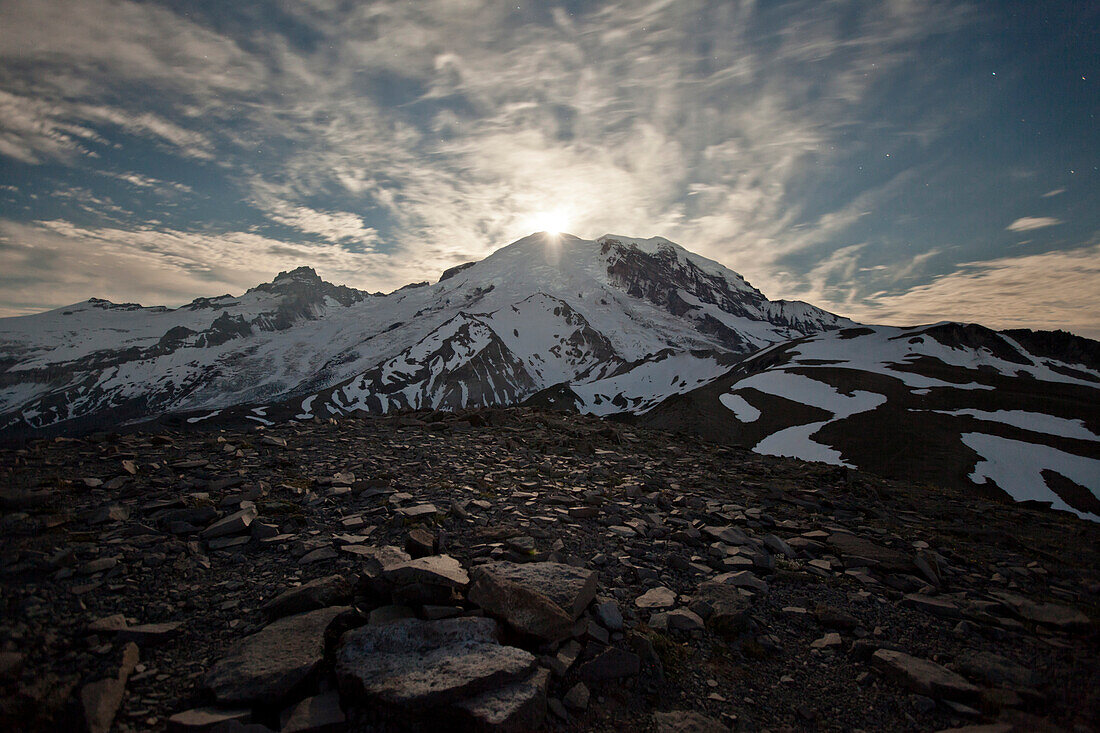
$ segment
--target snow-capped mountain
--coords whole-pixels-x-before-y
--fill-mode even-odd
[[[738,363],[728,374],[686,394],[672,397],[643,417],[648,425],[688,431],[715,440],[744,446],[763,454],[788,456],[869,470],[887,477],[971,488],[991,496],[1041,502],[1100,522],[1100,344],[1061,332],[1014,331],[998,333],[976,325],[945,323],[915,328],[869,327],[847,328],[789,341],[760,351]]]
[[[741,356],[788,339],[852,325],[850,321],[801,302],[769,301],[736,273],[662,238],[636,239],[608,235],[593,241],[541,232],[501,248],[482,261],[449,269],[435,284],[416,283],[389,294],[372,294],[323,282],[309,267],[282,274],[238,297],[201,298],[177,309],[120,304],[95,299],[41,314],[0,320],[0,435],[44,434],[94,429],[175,413],[245,412],[256,421],[402,409],[505,405],[567,389],[577,407],[595,413],[642,411],[720,376]]]

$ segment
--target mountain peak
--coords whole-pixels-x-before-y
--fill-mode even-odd
[[[293,270],[279,272],[272,282],[279,282],[285,280],[304,280],[316,282],[321,282],[321,278],[313,268],[308,266],[301,266]]]

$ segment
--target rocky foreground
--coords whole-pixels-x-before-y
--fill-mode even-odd
[[[952,490],[900,484],[832,467],[767,457],[583,417],[513,409],[334,421],[235,431],[179,431],[62,439],[1,450],[0,727],[6,730],[336,731],[443,730],[930,730],[994,724],[980,731],[1100,729],[1100,527],[1065,514],[990,502]]]

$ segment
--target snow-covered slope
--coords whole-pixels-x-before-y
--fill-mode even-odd
[[[1066,334],[999,333],[974,325],[947,323],[915,328],[860,327],[819,334],[766,348],[737,364],[727,375],[679,398],[671,398],[645,416],[651,425],[702,432],[708,437],[749,447],[758,453],[789,456],[870,470],[891,477],[973,487],[990,494],[1042,502],[1100,522],[1100,371],[1100,344]]]
[[[242,405],[256,420],[421,407],[446,407],[517,403],[553,387],[572,386],[580,408],[600,413],[625,409],[639,412],[723,373],[736,357],[790,338],[851,325],[849,321],[806,304],[769,301],[734,272],[662,238],[636,239],[608,235],[592,242],[567,235],[534,234],[498,250],[484,260],[448,270],[437,283],[408,286],[384,296],[326,284],[308,267],[284,274],[237,297],[203,298],[177,309],[91,301],[37,315],[0,320],[0,436],[96,428],[178,412],[214,411]]]

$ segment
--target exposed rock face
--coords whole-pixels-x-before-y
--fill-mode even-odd
[[[325,632],[336,617],[346,611],[348,607],[330,607],[280,619],[234,645],[228,652],[206,675],[204,682],[219,703],[231,705],[248,704],[274,704],[280,702],[297,686],[307,680],[322,661]]]

